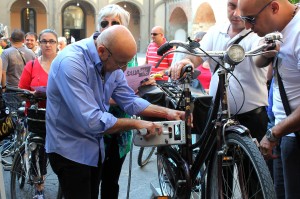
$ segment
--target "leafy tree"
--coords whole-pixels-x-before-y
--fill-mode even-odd
[[[300,0],[288,0],[292,3],[295,4],[295,3],[299,3]]]

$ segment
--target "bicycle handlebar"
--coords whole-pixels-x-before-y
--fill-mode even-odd
[[[271,43],[275,43],[276,40],[281,40],[282,38],[282,34],[278,32],[274,32],[274,33],[267,34],[264,38],[266,43],[261,45],[254,49],[247,52],[244,51],[243,47],[237,44],[234,44],[231,46],[225,51],[205,51],[200,48],[200,44],[198,42],[192,41],[188,42],[188,43],[175,40],[167,42],[160,47],[157,52],[158,55],[162,55],[164,54],[169,50],[174,47],[182,47],[188,51],[189,52],[188,54],[192,53],[192,55],[203,57],[218,57],[223,58],[226,63],[231,64],[237,64],[241,62],[245,57],[252,56],[260,55],[265,53],[269,51],[267,51],[261,52]],[[183,51],[173,50],[175,51],[170,51],[173,52],[185,52]],[[196,51],[196,49],[199,49],[203,52]]]

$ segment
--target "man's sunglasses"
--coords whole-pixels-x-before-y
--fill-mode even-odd
[[[156,36],[159,34],[162,34],[160,33],[151,33],[151,35]]]
[[[241,19],[245,22],[247,22],[253,25],[255,25],[256,21],[256,19],[262,11],[270,5],[274,0],[272,0],[266,4],[256,15],[252,16],[240,16]]]
[[[109,25],[109,21],[102,21],[101,20],[100,25],[102,28],[105,28]],[[112,21],[111,23],[112,27],[114,25],[120,25],[120,22],[116,21]]]

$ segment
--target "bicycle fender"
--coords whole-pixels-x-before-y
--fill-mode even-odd
[[[236,133],[243,136],[247,135],[246,136],[250,135],[250,132],[248,128],[242,125],[234,125],[232,126],[228,126],[225,131],[226,131],[226,133],[230,131],[231,132]]]

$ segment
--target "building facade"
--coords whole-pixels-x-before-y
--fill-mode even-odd
[[[78,40],[88,37],[97,29],[97,23],[98,11],[106,5],[114,3],[118,4],[128,11],[131,15],[129,27],[137,42],[139,52],[145,52],[150,40],[150,32],[153,26],[159,25],[165,28],[165,35],[168,40],[178,39],[179,40],[186,40],[188,36],[192,37],[198,31],[206,31],[211,26],[216,23],[222,23],[227,20],[226,13],[226,4],[227,0],[122,0],[124,1],[116,0],[1,0],[0,4],[3,12],[0,16],[0,23],[7,26],[7,36],[15,28],[21,29],[25,32],[35,32],[39,33],[42,29],[49,28],[54,29],[60,36],[73,37]]]

